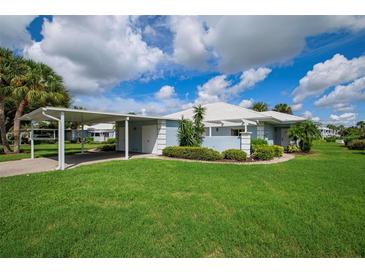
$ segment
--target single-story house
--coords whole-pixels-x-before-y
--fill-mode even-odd
[[[327,127],[323,126],[318,126],[318,128],[320,132],[322,138],[331,137],[340,137],[340,136],[337,130],[331,129]]]
[[[123,152],[126,159],[129,157],[129,152],[155,154],[162,154],[162,150],[167,146],[179,145],[177,136],[178,128],[178,121],[183,117],[187,119],[192,119],[193,115],[193,108],[188,109],[175,113],[164,116],[153,116],[126,114],[51,107],[43,107],[24,115],[21,120],[41,121],[46,120],[51,120],[58,121],[59,129],[59,168],[64,170],[64,121],[79,122],[83,124],[110,123],[115,123],[116,139],[116,150]],[[258,112],[235,105],[221,102],[204,105],[206,111],[204,121],[206,132],[203,145],[221,151],[232,148],[240,149],[249,153],[251,139],[266,139],[269,144],[275,144],[286,146],[289,144],[288,129],[291,125],[306,119],[292,115],[272,111],[262,112]],[[32,153],[34,150],[34,145],[32,145]]]
[[[94,142],[102,142],[106,141],[111,138],[115,138],[115,133],[114,124],[112,123],[97,123],[99,124],[89,125],[85,125],[84,128],[87,132],[87,137],[92,137]]]

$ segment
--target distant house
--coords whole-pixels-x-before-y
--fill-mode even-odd
[[[338,137],[340,136],[337,130],[334,130],[324,126],[318,126],[318,128],[320,132],[322,138],[331,137]]]
[[[87,132],[87,137],[92,137],[94,142],[102,142],[106,141],[110,138],[115,138],[115,128],[114,124],[108,123],[98,123],[100,124],[95,124],[91,126],[84,125],[84,130],[88,131]]]

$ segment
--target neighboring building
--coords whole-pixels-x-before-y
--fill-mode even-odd
[[[85,125],[83,129],[87,131],[87,136],[93,138],[94,142],[102,142],[106,141],[110,138],[114,138],[116,137],[115,130],[114,126],[115,127],[114,123],[98,123],[100,124],[95,124],[91,126],[89,126]]]
[[[338,137],[340,136],[337,130],[334,130],[324,126],[318,126],[318,128],[320,131],[321,136],[322,138],[331,137]]]

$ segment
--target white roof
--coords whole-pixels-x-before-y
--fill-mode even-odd
[[[271,117],[258,112],[235,105],[222,102],[218,102],[216,103],[206,104],[202,106],[206,109],[204,121],[206,122],[215,121],[236,121],[244,119],[255,121],[258,120],[271,120]],[[185,110],[164,116],[166,118],[181,119],[183,115],[184,119],[192,119],[194,114],[193,107]]]
[[[28,120],[41,121],[52,120],[51,116],[58,119],[60,118],[61,113],[64,113],[65,121],[82,122],[86,124],[107,123],[118,121],[122,121],[127,118],[130,120],[142,120],[169,119],[155,116],[136,115],[121,113],[104,112],[74,109],[67,108],[49,107],[41,107],[27,114],[24,115],[19,119],[24,120]],[[173,118],[169,120],[174,120]]]
[[[85,125],[84,128],[86,130],[113,130],[114,124],[108,123],[100,123],[92,125],[88,126],[90,125]]]
[[[279,112],[275,111],[266,111],[261,113],[263,113],[263,114],[274,118],[278,120],[283,123],[287,122],[290,123],[294,122],[298,122],[306,120],[305,118],[289,114]]]

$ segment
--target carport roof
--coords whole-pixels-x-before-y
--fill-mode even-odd
[[[156,116],[151,116],[135,115],[122,113],[102,112],[85,110],[65,108],[49,107],[42,107],[22,116],[19,120],[25,120],[42,121],[53,120],[49,116],[59,119],[62,112],[64,113],[65,121],[76,122],[82,122],[86,124],[101,123],[105,123],[119,121],[124,121],[128,116],[129,120],[136,120],[140,121],[147,120],[177,120],[173,118],[160,117]]]

